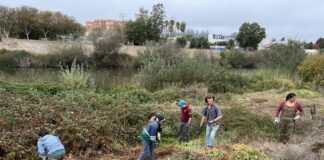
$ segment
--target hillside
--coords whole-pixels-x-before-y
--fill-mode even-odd
[[[25,50],[33,53],[40,54],[46,54],[51,53],[57,48],[63,45],[68,45],[68,43],[64,43],[61,41],[50,41],[36,40],[16,39],[5,39],[5,37],[1,43],[0,41],[0,49],[15,50]],[[146,48],[142,46],[130,46],[125,45],[120,49],[120,53],[126,53],[133,56],[137,56],[138,51],[142,51]],[[214,50],[200,49],[184,49],[185,51],[184,52],[191,56],[196,52],[201,52],[206,54],[210,54],[214,55],[219,56],[219,52]],[[92,45],[90,44],[83,44],[84,49],[87,54],[91,54],[94,50]]]
[[[156,149],[156,159],[173,159],[177,160],[192,159],[288,159],[323,159],[324,155],[323,135],[324,127],[324,117],[323,95],[309,90],[292,90],[299,95],[298,99],[305,105],[305,116],[298,124],[296,134],[288,144],[277,143],[277,131],[272,122],[273,115],[278,103],[288,93],[275,90],[242,94],[220,94],[217,99],[225,116],[218,134],[216,147],[208,151],[204,146],[204,133],[200,133],[198,125],[203,104],[200,99],[193,99],[192,107],[194,114],[191,133],[192,139],[190,143],[180,144],[176,142],[175,133],[180,112],[174,103],[174,97],[181,96],[177,91],[168,89],[152,92],[140,89],[115,88],[110,90],[74,90],[66,89],[59,84],[20,84],[0,83],[0,123],[2,127],[0,143],[0,149],[6,153],[5,159],[29,159],[37,157],[35,142],[37,138],[37,128],[45,126],[55,134],[60,136],[68,152],[67,159],[71,160],[78,159],[100,159],[104,160],[117,159],[133,160],[137,158],[142,148],[139,136],[141,128],[145,125],[147,116],[150,112],[158,110],[164,113],[167,118],[164,128],[163,141]],[[317,104],[317,117],[313,120],[311,119],[308,105]],[[158,103],[162,97],[164,102]],[[126,112],[131,108],[132,112]]]

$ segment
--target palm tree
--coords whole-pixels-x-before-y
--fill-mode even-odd
[[[181,32],[182,32],[183,35],[186,29],[186,23],[185,22],[181,22],[179,27]]]
[[[173,31],[174,23],[176,22],[174,20],[170,20],[169,23],[169,34],[172,35]]]
[[[178,33],[179,33],[180,27],[180,22],[176,22],[176,28]]]

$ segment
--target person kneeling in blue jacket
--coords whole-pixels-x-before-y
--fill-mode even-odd
[[[157,144],[160,139],[160,134],[158,133],[162,131],[162,125],[165,119],[162,115],[158,113],[157,115],[152,118],[151,119],[147,127],[143,129],[143,130],[140,136],[144,144],[144,148],[139,158],[139,160],[145,160],[146,157],[149,152],[150,155],[150,159],[153,160],[154,160],[154,144]]]
[[[43,159],[54,160],[63,160],[64,158],[65,153],[65,149],[59,138],[56,136],[48,134],[47,130],[43,128],[41,128],[39,132],[39,135],[40,137],[37,142],[38,152]]]

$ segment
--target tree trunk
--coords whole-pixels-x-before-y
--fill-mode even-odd
[[[28,30],[25,26],[25,34],[27,38],[28,41],[29,39],[30,31],[28,31]]]
[[[26,33],[27,39],[28,41],[29,39],[29,33]]]
[[[7,39],[9,39],[10,32],[8,31],[3,31],[3,32]]]
[[[47,32],[44,32],[44,37],[46,41],[47,39]]]

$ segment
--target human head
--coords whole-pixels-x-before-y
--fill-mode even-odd
[[[287,101],[294,102],[296,98],[296,94],[294,93],[289,93],[288,95],[287,93],[286,100]]]
[[[156,117],[160,124],[162,124],[165,120],[164,116],[162,114],[158,113],[157,112]]]
[[[205,102],[209,105],[213,104],[215,100],[215,97],[213,95],[209,95],[205,97]]]
[[[183,107],[186,103],[186,101],[182,99],[180,100],[179,101],[177,104],[179,107]]]
[[[48,134],[48,132],[45,128],[41,128],[39,132],[39,136],[42,137],[43,137]]]

